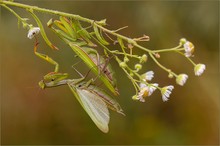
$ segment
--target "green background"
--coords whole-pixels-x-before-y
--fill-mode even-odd
[[[193,67],[185,58],[175,53],[167,53],[161,54],[159,61],[177,73],[186,73],[190,76],[185,86],[181,87],[175,84],[174,79],[168,79],[167,74],[150,60],[144,65],[143,72],[147,70],[155,70],[155,77],[153,82],[157,82],[162,86],[174,84],[175,88],[168,102],[164,103],[162,102],[160,93],[158,91],[148,98],[145,103],[133,101],[131,98],[135,93],[133,88],[127,77],[118,66],[114,60],[111,60],[111,64],[115,69],[120,95],[117,99],[125,112],[126,116],[123,116],[111,111],[110,130],[108,134],[103,134],[94,124],[67,87],[65,86],[44,90],[40,90],[38,86],[38,81],[42,79],[43,75],[53,70],[53,66],[43,61],[34,55],[33,51],[34,41],[27,38],[27,31],[22,28],[18,29],[17,24],[17,19],[9,12],[1,8],[0,38],[1,76],[1,144],[104,144],[131,144],[188,145],[203,144],[210,145],[219,144],[219,71],[218,65],[219,57],[219,1],[119,1],[19,1],[19,2],[46,8],[58,10],[79,15],[96,20],[107,18],[108,28],[115,29],[125,26],[130,26],[120,33],[132,38],[141,36],[144,34],[150,36],[150,42],[140,43],[147,48],[154,49],[170,48],[178,45],[180,38],[184,37],[191,41],[195,46],[195,57],[192,59],[197,63],[202,63],[206,64],[207,69],[201,77],[194,76]],[[72,72],[72,77],[78,77],[71,66],[80,60],[75,58],[71,50],[46,28],[49,38],[61,49],[58,51],[53,51],[40,39],[39,52],[43,52],[53,57],[60,65],[62,71]],[[43,20],[44,24],[51,18],[57,18],[56,16],[39,13],[36,14]],[[23,10],[18,8],[13,9],[22,16],[32,18],[29,14]],[[81,72],[85,73],[89,70],[81,62],[76,66]],[[144,53],[137,50],[134,51],[137,53]]]

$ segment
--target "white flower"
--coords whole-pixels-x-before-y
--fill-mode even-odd
[[[150,71],[146,72],[146,73],[142,75],[143,79],[143,81],[151,81],[154,76],[154,72],[153,71]]]
[[[158,85],[157,83],[153,83],[153,84],[148,85],[149,89],[149,95],[148,96],[152,95],[152,93],[158,88],[155,88],[159,86]]]
[[[187,42],[183,45],[185,50],[185,56],[187,57],[191,57],[194,51],[194,46],[191,42],[187,41],[185,41]]]
[[[188,78],[188,75],[184,74],[179,74],[181,75],[178,75],[176,79],[176,83],[182,86],[185,84]]]
[[[145,97],[152,95],[152,93],[158,88],[155,88],[159,86],[158,85],[157,83],[147,85],[143,83],[141,83],[140,86],[140,91],[137,96],[136,99],[137,100],[142,101],[140,102],[145,102]]]
[[[40,28],[38,27],[34,27],[30,29],[29,29],[27,37],[30,39],[32,39],[35,35],[39,34],[40,30]]]
[[[206,68],[207,67],[203,64],[197,64],[194,68],[195,75],[198,76],[199,76],[203,73]]]
[[[168,86],[166,86],[161,89],[162,99],[164,102],[167,101],[168,101],[170,95],[172,90],[174,89],[174,86],[170,85]]]

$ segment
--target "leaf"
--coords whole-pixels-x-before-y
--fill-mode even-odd
[[[41,22],[37,16],[32,12],[34,11],[29,10],[30,13],[33,17],[37,23],[40,28],[40,32],[44,40],[52,49],[59,50],[59,49],[50,42],[44,30],[44,28]]]
[[[74,42],[77,40],[73,38],[61,30],[57,29],[56,29],[52,27],[52,29],[58,36],[60,38],[65,42],[66,42],[66,43],[70,41],[70,42]]]
[[[63,24],[66,29],[68,34],[74,39],[77,39],[78,37],[77,33],[76,33],[68,21],[68,19],[64,17],[60,16],[60,20],[62,24]]]
[[[80,37],[88,43],[88,46],[92,47],[96,47],[96,43],[95,45],[91,40],[91,37],[88,31],[82,27],[79,21],[74,19],[73,18],[71,22],[72,26]]]
[[[100,33],[97,26],[94,24],[93,26],[94,32],[97,38],[100,42],[101,43],[104,45],[109,45],[109,44]]]
[[[124,44],[122,39],[118,37],[117,39],[119,43],[119,44],[124,51],[124,48],[126,48],[124,45]]]
[[[98,76],[100,71],[99,70],[99,69],[95,63],[89,55],[84,49],[83,51],[83,48],[73,43],[69,43],[69,45],[72,49],[84,62],[95,74],[96,75]],[[101,81],[105,84],[108,89],[116,95],[118,95],[119,94],[117,90],[116,91],[114,87],[106,76],[101,76],[99,77]]]
[[[61,21],[55,20],[54,23],[57,27],[68,35],[70,36],[68,33],[67,29],[65,28]]]

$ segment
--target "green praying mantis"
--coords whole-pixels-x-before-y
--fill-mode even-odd
[[[110,119],[109,114],[108,108],[121,114],[124,115],[123,111],[120,106],[119,103],[103,90],[92,84],[94,80],[92,79],[87,82],[84,81],[86,76],[84,78],[81,74],[81,78],[77,79],[67,79],[68,75],[67,73],[59,73],[59,64],[49,56],[38,52],[37,49],[39,44],[36,36],[34,36],[36,41],[35,43],[34,50],[35,55],[55,66],[54,72],[47,73],[39,83],[40,88],[44,89],[58,86],[63,85],[68,85],[71,90],[73,94],[77,99],[81,105],[88,114],[92,120],[101,131],[105,133],[109,132],[108,124]],[[90,35],[86,30],[82,28],[79,22],[75,21],[75,23],[69,20],[64,17],[60,17],[60,21],[56,20],[54,22],[50,20],[48,23],[48,25],[64,42],[70,46],[70,47],[86,64],[97,76],[106,86],[110,91],[117,95],[119,94],[116,85],[113,70],[112,72],[111,66],[106,64],[104,58],[100,56],[98,52],[94,49],[90,47],[95,46],[88,38]],[[41,23],[34,13],[30,11],[40,26]],[[59,29],[52,27],[54,23]],[[93,29],[98,33],[97,27]],[[102,39],[98,34],[97,38]]]
[[[37,52],[37,49],[39,44],[37,41],[37,37],[36,39],[35,37],[36,41],[34,48],[34,52],[37,56],[46,61],[54,65],[55,65],[55,67],[54,72],[51,72],[45,75],[41,81],[39,83],[40,88],[44,89],[58,86],[63,85],[68,85],[71,90],[73,94],[77,99],[81,105],[88,114],[92,120],[96,125],[102,132],[106,133],[109,131],[108,124],[110,119],[109,114],[108,108],[121,114],[124,115],[123,111],[118,102],[112,97],[103,90],[94,85],[92,85],[93,80],[90,80],[87,82],[84,81],[86,76],[84,78],[81,74],[81,78],[77,79],[67,79],[68,75],[67,73],[59,73],[59,64],[50,57],[47,55]],[[100,72],[103,72],[106,76],[110,76],[113,79],[111,71],[108,65],[104,64],[104,60],[98,60],[100,59],[98,55],[97,56],[93,49],[92,51],[89,47],[87,51],[84,47],[86,53],[86,57],[88,57],[92,62],[95,66],[91,68],[91,70],[94,68],[99,68]],[[77,49],[81,49],[79,46]]]
[[[95,44],[90,40],[92,36],[92,33],[89,33],[86,29],[82,27],[79,21],[74,19],[68,19],[65,17],[60,16],[60,20],[54,20],[50,19],[47,24],[47,26],[53,30],[75,53],[77,56],[81,58],[86,65],[90,68],[92,68],[92,70],[99,78],[110,91],[115,95],[119,95],[118,89],[117,89],[116,85],[116,81],[114,77],[113,76],[114,74],[109,64],[106,66],[98,65],[100,57],[98,52],[94,49],[91,47],[96,47],[97,45]],[[47,37],[42,24],[38,17],[34,14],[33,10],[28,10],[33,17],[37,23],[41,30],[40,32],[45,41],[52,49],[57,50],[59,49],[53,45],[49,40]],[[59,64],[51,58],[44,54],[36,52],[38,43],[35,44],[34,52],[37,56],[46,61],[56,66],[54,72],[58,72],[59,68]],[[99,42],[102,42],[107,45],[108,44],[101,35],[97,27],[96,28],[94,24],[94,32]],[[52,26],[55,24],[56,28]],[[96,56],[94,59],[94,55]]]
[[[50,19],[47,24],[49,28],[50,28],[75,52],[77,56],[79,56],[88,67],[92,69],[92,70],[106,86],[114,95],[119,95],[118,90],[116,85],[116,81],[114,75],[114,73],[110,65],[111,64],[106,65],[102,65],[106,63],[103,63],[105,59],[99,55],[99,53],[92,47],[96,47],[96,43],[95,45],[90,39],[92,34],[82,27],[79,21],[72,19],[70,20],[64,17],[60,17],[60,20],[54,20]],[[97,29],[99,28],[94,27],[94,31],[97,37],[102,42],[106,42],[102,38]]]
[[[77,79],[67,79],[68,74],[55,73],[51,73],[46,75],[45,76],[43,81],[42,79],[39,83],[40,88],[44,89],[47,88],[59,86],[64,85],[68,85],[68,86],[83,108],[85,110],[92,120],[96,125],[102,132],[107,133],[109,130],[108,125],[110,118],[108,108],[121,114],[124,115],[123,111],[118,102],[103,90],[91,84],[92,80],[85,82],[85,77],[82,76],[81,78]]]

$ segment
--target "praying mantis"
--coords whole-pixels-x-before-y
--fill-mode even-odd
[[[51,72],[45,75],[39,83],[40,88],[44,89],[58,86],[63,85],[68,85],[74,95],[95,124],[102,132],[106,133],[109,131],[108,124],[110,119],[109,114],[108,108],[121,114],[124,115],[123,111],[120,106],[119,103],[103,90],[94,85],[92,85],[93,79],[92,79],[87,82],[83,81],[86,79],[81,74],[81,78],[77,79],[67,79],[68,75],[67,73],[59,73],[59,64],[47,55],[37,52],[38,44],[39,44],[37,40],[36,36],[34,36],[36,40],[35,46],[34,47],[34,51],[35,55],[48,62],[55,66],[54,72]],[[60,29],[59,30],[54,28],[49,24],[50,27],[63,41],[71,47],[71,48],[86,64],[103,82],[115,95],[119,94],[115,85],[115,82],[112,71],[110,66],[105,64],[103,66],[104,59],[100,57],[97,51],[89,46],[94,46],[94,44],[88,39],[89,35],[87,31],[83,29],[77,22],[74,25],[64,18],[60,16],[60,21],[55,21],[57,25]],[[38,19],[34,19],[40,24],[42,23]],[[31,12],[34,18],[38,18],[32,12]],[[73,28],[81,29],[75,32]]]
[[[94,49],[90,47],[95,47],[96,45],[90,41],[91,35],[90,33],[85,30],[77,20],[70,20],[64,17],[60,17],[60,21],[58,20],[53,21],[52,19],[49,20],[47,24],[49,28],[50,28],[68,45],[83,61],[98,77],[114,95],[120,95],[116,86],[116,82],[113,71],[109,65],[99,65],[100,61],[102,61],[102,64],[104,59],[100,57],[98,52]],[[58,73],[59,68],[59,64],[47,55],[37,52],[37,49],[38,43],[35,43],[34,52],[37,56],[44,60],[56,66],[54,72]],[[40,27],[43,30],[43,27],[40,21],[35,14],[31,11],[29,11]],[[94,30],[97,37],[102,42],[104,42],[104,38],[103,40],[102,37],[99,33],[96,27],[94,27]],[[44,31],[40,33],[45,37],[43,38],[47,38],[45,32],[44,34]],[[59,29],[54,28],[53,25],[56,25]]]
[[[83,108],[95,124],[102,132],[107,133],[109,130],[108,126],[110,118],[108,108],[121,114],[124,115],[123,111],[118,102],[115,100],[108,94],[103,90],[91,84],[92,80],[90,80],[87,82],[84,81],[85,77],[81,76],[81,78],[77,79],[67,79],[67,74],[55,73],[52,73],[45,75],[44,80],[41,80],[39,83],[40,88],[44,89],[63,85],[68,85],[68,86]]]

